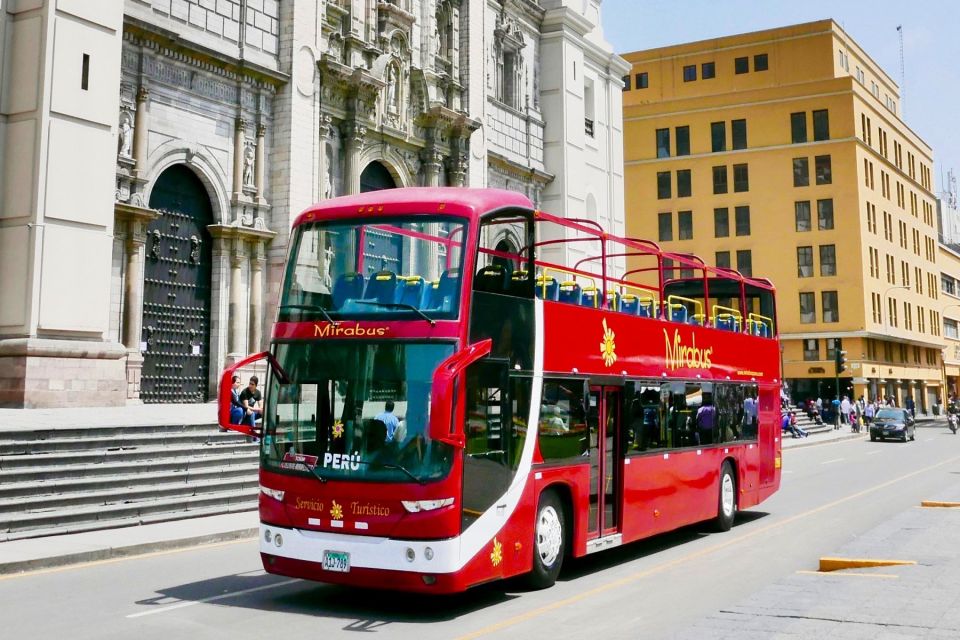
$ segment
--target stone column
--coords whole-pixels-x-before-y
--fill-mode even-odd
[[[265,179],[265,140],[266,126],[262,124],[258,124],[256,131],[255,168],[255,183],[258,200],[261,202],[265,202],[265,190],[266,186]]]
[[[233,179],[233,190],[234,200],[240,199],[243,194],[243,178],[245,143],[245,135],[246,123],[243,118],[237,117],[235,124],[235,132],[233,154],[234,152]]]
[[[428,148],[421,153],[424,186],[431,187],[440,187],[440,172],[442,165],[442,155],[436,148]],[[435,280],[440,277],[441,269],[439,261],[439,245],[431,242],[424,244],[424,250],[419,253],[421,273],[429,280]],[[433,236],[439,236],[439,225],[435,223],[429,223],[424,226],[424,233]]]
[[[434,148],[428,148],[422,152],[422,162],[424,186],[431,187],[435,187],[440,186],[440,171],[442,164],[442,156],[440,152]]]
[[[450,186],[459,187],[465,187],[467,169],[468,167],[466,157],[458,153],[451,156],[448,165],[448,173]]]
[[[145,170],[148,150],[148,136],[149,126],[148,106],[149,90],[144,86],[140,86],[136,95],[136,106],[134,126],[133,155],[135,162],[135,170],[138,174],[142,174]]]
[[[354,122],[345,123],[343,133],[345,148],[345,170],[344,185],[347,196],[360,193],[360,157],[366,132],[365,127]]]
[[[319,147],[318,170],[318,183],[320,187],[319,199],[322,200],[333,197],[333,178],[331,168],[328,164],[327,157],[327,145],[329,137],[332,131],[332,120],[330,116],[325,115],[321,115],[318,129]]]
[[[242,239],[237,238],[233,240],[234,245],[231,254],[231,265],[229,307],[229,345],[228,349],[230,355],[240,355],[243,351],[241,328],[242,312],[241,287],[242,269],[243,260]]]
[[[255,353],[261,349],[262,340],[263,292],[263,267],[265,263],[265,257],[264,244],[262,240],[258,240],[251,245],[250,278],[250,300],[249,339],[248,350]]]

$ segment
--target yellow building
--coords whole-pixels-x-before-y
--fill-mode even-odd
[[[778,290],[777,320],[783,343],[783,373],[796,399],[834,396],[834,347],[847,351],[847,368],[839,381],[844,394],[915,399],[918,410],[927,409],[942,393],[942,337],[936,218],[931,175],[932,149],[901,120],[898,86],[833,20],[823,21],[625,54],[632,67],[623,92],[627,235],[653,239],[671,251],[699,254],[708,263],[772,279]]]
[[[946,391],[945,400],[951,396],[960,397],[960,331],[958,327],[960,323],[960,253],[957,246],[947,246],[940,244],[938,258],[940,271],[941,291],[941,311],[943,319],[943,333],[946,343],[943,353],[943,372]]]

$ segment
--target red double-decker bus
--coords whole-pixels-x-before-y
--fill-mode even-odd
[[[758,504],[778,489],[780,477],[779,361],[774,289],[768,281],[709,266],[692,255],[668,253],[646,240],[614,237],[589,220],[561,219],[536,210],[524,195],[500,190],[418,188],[380,191],[330,200],[307,210],[295,222],[270,351],[249,358],[224,372],[220,396],[220,424],[261,437],[260,552],[267,572],[327,582],[439,593],[460,591],[491,580],[524,574],[534,587],[551,586],[564,560],[711,519],[721,531],[731,528],[737,510]],[[262,423],[244,427],[231,418],[231,377],[259,360],[268,361]]]

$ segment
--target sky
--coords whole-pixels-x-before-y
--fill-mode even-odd
[[[903,25],[905,82],[901,85],[904,121],[934,149],[935,192],[941,191],[942,178],[951,167],[960,181],[960,1],[956,0],[828,0],[602,0],[601,11],[604,33],[616,52],[622,53],[824,19],[832,18],[900,85],[898,25]]]

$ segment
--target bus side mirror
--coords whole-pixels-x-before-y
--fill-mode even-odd
[[[433,394],[429,428],[429,435],[432,440],[443,442],[457,448],[463,448],[465,444],[465,433],[462,425],[458,425],[455,412],[462,393],[461,374],[473,363],[489,354],[492,349],[492,340],[488,338],[468,346],[462,351],[455,353],[439,364],[433,376]]]
[[[236,407],[233,403],[233,378],[239,370],[261,360],[267,360],[273,370],[274,375],[278,376],[282,382],[287,382],[287,378],[271,353],[267,351],[249,356],[229,367],[222,374],[218,392],[218,423],[221,428],[241,433],[258,438],[263,427],[241,423],[245,414],[241,407]]]

